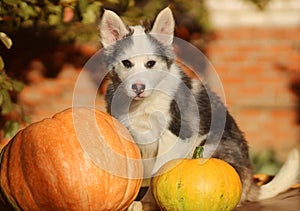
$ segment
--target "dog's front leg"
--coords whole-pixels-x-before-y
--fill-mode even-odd
[[[150,186],[144,197],[143,197],[141,201],[135,201],[131,204],[127,210],[128,211],[158,211],[160,210],[155,200],[151,189],[151,184]]]
[[[127,211],[143,211],[144,209],[143,210],[143,205],[141,201],[134,201],[127,209]]]

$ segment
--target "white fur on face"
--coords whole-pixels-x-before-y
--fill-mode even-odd
[[[145,84],[145,89],[144,93],[139,96],[143,98],[147,97],[151,94],[154,89],[159,89],[158,84],[163,81],[165,77],[167,77],[168,68],[166,62],[158,56],[152,55],[142,55],[140,56],[132,57],[127,59],[132,62],[133,66],[129,69],[123,66],[121,61],[116,70],[126,90],[126,94],[131,98],[135,98],[137,94],[133,91],[132,86],[134,84]],[[155,65],[151,68],[147,68],[145,64],[149,61],[155,61]]]
[[[130,28],[133,30],[135,30],[134,31],[133,35],[128,38],[132,40],[132,43],[128,48],[124,49],[124,53],[121,58],[122,59],[128,59],[142,55],[154,55],[155,53],[155,46],[148,38],[143,27],[139,26],[135,26]]]
[[[161,58],[162,55],[158,55],[156,47],[157,47],[145,32],[144,28],[140,26],[135,26],[130,28],[135,32],[131,36],[124,39],[130,39],[130,45],[123,49],[123,53],[118,59],[118,63],[115,69],[125,88],[126,89],[126,93],[130,98],[140,99],[149,96],[156,87],[156,86],[164,77],[163,71],[167,71],[168,69],[166,61]],[[145,91],[137,98],[135,98],[136,94],[132,88],[133,84],[145,84]],[[125,60],[131,61],[132,67],[129,68],[124,66],[121,62]],[[150,61],[154,61],[155,65],[149,69],[146,64]]]

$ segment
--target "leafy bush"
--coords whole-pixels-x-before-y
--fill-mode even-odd
[[[8,33],[12,33],[22,28],[50,28],[60,33],[59,36],[62,36],[62,40],[71,40],[78,36],[74,27],[79,31],[80,31],[84,25],[86,30],[86,25],[93,24],[100,15],[102,3],[100,1],[76,0],[56,0],[52,1],[44,0],[4,0],[0,2],[1,11],[0,9],[0,29]]]
[[[3,126],[4,138],[10,138],[15,135],[15,134],[19,129],[19,125],[20,121],[15,119],[16,118],[7,118],[9,114],[13,111],[17,111],[15,112],[18,113],[17,105],[13,103],[12,97],[12,93],[15,92],[20,92],[23,88],[23,83],[17,80],[15,80],[9,77],[6,73],[4,69],[5,64],[4,63],[1,56],[0,57],[0,116],[1,118],[0,125]],[[12,45],[12,41],[11,40],[5,33],[1,32],[0,33],[0,38],[1,42],[5,45],[6,48],[10,49]],[[20,115],[23,116],[22,121],[27,121],[25,117],[26,116]]]
[[[207,11],[203,0],[195,1],[173,0],[87,0],[4,0],[0,2],[0,30],[7,32],[17,30],[21,27],[50,27],[58,32],[64,41],[68,41],[84,37],[82,41],[87,41],[86,35],[97,35],[97,21],[101,15],[103,8],[114,10],[131,24],[138,24],[140,19],[152,18],[158,11],[167,6],[170,5],[174,11],[179,25],[184,21],[182,24],[189,25],[190,30],[204,31],[210,28]],[[93,29],[92,34],[90,30],[91,25]],[[181,17],[184,12],[184,18]]]
[[[262,173],[270,175],[275,175],[279,170],[282,164],[276,157],[276,155],[274,151],[270,150],[266,150],[264,151],[259,153],[252,151],[250,151],[250,158],[252,165],[253,163],[254,170],[253,168],[254,173]]]

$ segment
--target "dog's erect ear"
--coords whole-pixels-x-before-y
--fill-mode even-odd
[[[100,30],[101,41],[104,47],[106,47],[113,44],[117,41],[121,39],[126,36],[129,32],[126,26],[118,15],[112,11],[108,10],[105,10],[104,12],[99,26]]]
[[[173,40],[174,31],[175,23],[171,9],[168,7],[167,7],[159,13],[155,20],[153,27],[150,33],[154,35],[156,39],[158,39],[162,44],[167,45],[171,45]]]

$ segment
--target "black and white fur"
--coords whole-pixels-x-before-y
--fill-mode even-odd
[[[174,62],[175,58],[172,45],[175,22],[170,8],[166,8],[160,12],[154,22],[152,28],[140,26],[126,26],[117,14],[105,9],[100,25],[101,41],[104,47],[104,59],[106,67],[109,71],[110,83],[106,97],[107,108],[108,112],[117,118],[128,128],[139,147],[144,161],[144,172],[145,178],[149,178],[168,160],[180,157],[191,157],[194,147],[200,144],[204,145],[204,155],[219,158],[231,164],[236,170],[240,176],[243,187],[241,202],[248,200],[255,201],[272,197],[289,188],[296,180],[299,170],[299,154],[297,150],[293,150],[290,154],[287,161],[273,181],[259,188],[252,181],[252,169],[248,156],[248,146],[244,137],[234,120],[218,97],[205,86],[201,81],[187,77]],[[141,201],[133,203],[128,210],[158,210],[150,190]],[[212,113],[216,113],[224,111],[225,121],[223,127],[216,124],[215,128],[211,128]],[[220,132],[220,137],[213,135]]]

